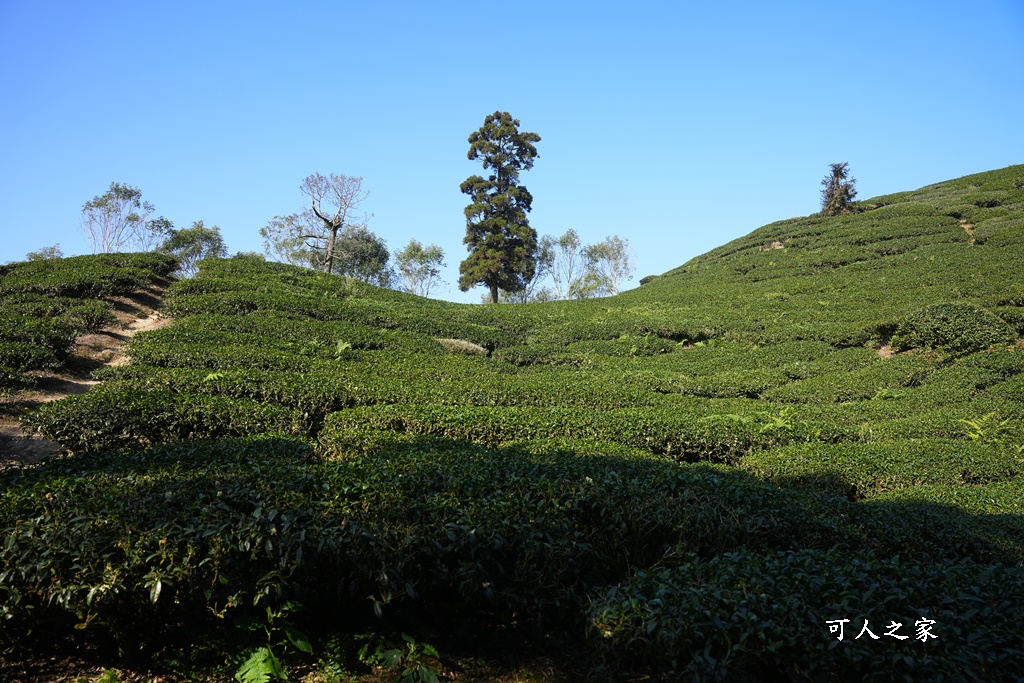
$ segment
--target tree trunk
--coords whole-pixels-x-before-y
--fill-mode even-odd
[[[325,261],[323,271],[331,275],[333,267],[333,258],[336,236],[339,227],[332,225],[328,225],[328,230],[329,234],[326,246]]]
[[[497,304],[499,301],[498,288],[498,284],[491,284],[490,286],[491,304]]]

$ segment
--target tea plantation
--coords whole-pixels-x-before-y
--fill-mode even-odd
[[[0,472],[0,637],[7,652],[35,652],[70,636],[131,658],[180,667],[185,651],[230,678],[311,666],[321,680],[345,680],[362,659],[414,681],[442,677],[462,655],[515,659],[515,652],[545,652],[570,680],[1019,680],[1024,670],[1024,165],[860,202],[848,216],[795,218],[768,225],[613,298],[520,305],[473,306],[428,300],[301,268],[243,258],[205,261],[197,278],[172,284],[165,305],[173,325],[131,339],[131,365],[101,371],[103,382],[86,394],[45,405],[23,421],[74,453],[32,468]],[[20,297],[50,281],[58,297],[73,278],[15,263],[0,274],[3,308],[25,306],[21,324],[0,323],[5,378],[54,361],[67,341],[75,306]],[[17,356],[17,349],[46,349],[45,359]],[[399,643],[375,654],[358,643]],[[438,657],[415,650],[420,642],[438,647]]]

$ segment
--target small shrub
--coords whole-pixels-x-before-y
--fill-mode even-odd
[[[1007,322],[979,306],[969,303],[941,303],[931,305],[917,311],[903,320],[892,339],[892,345],[901,349],[922,348],[931,348],[943,350],[955,355],[964,355],[985,349],[995,345],[1012,343],[1016,337],[1015,331]]]

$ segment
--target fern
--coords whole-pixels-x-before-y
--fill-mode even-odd
[[[268,646],[258,649],[241,665],[235,674],[235,679],[243,683],[267,683],[271,680],[288,681],[284,668]]]

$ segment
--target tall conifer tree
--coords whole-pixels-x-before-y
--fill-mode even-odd
[[[481,159],[484,168],[492,171],[487,179],[475,174],[463,182],[460,189],[472,198],[472,203],[466,207],[467,231],[464,241],[470,254],[460,265],[459,290],[466,291],[479,283],[489,288],[492,303],[498,303],[499,289],[509,292],[521,291],[533,277],[536,266],[537,232],[529,226],[526,214],[531,210],[532,197],[526,188],[519,184],[519,171],[529,170],[538,154],[534,144],[542,139],[536,133],[519,131],[520,121],[512,118],[508,112],[496,112],[486,117],[483,126],[469,137],[470,149],[467,156],[471,160]]]

